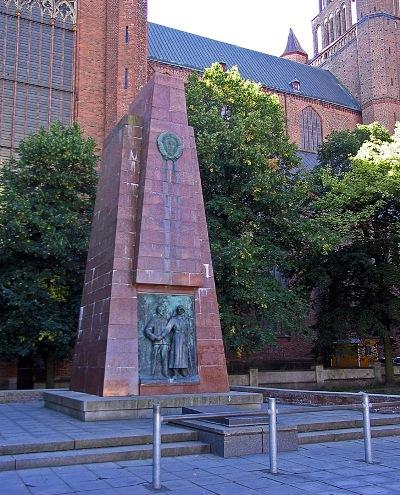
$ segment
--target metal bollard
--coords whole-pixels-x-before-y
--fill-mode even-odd
[[[269,398],[268,403],[269,407],[268,411],[269,417],[269,445],[270,467],[270,474],[278,474],[277,459],[277,423],[276,398]]]
[[[370,412],[370,407],[369,398],[368,394],[364,393],[362,394],[363,400],[363,422],[364,436],[365,458],[365,462],[371,464],[373,463],[372,454],[371,435]]]
[[[161,490],[161,412],[160,405],[158,404],[153,406],[153,449],[152,478],[152,486],[153,490]]]

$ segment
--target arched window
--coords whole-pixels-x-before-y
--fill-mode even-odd
[[[310,106],[304,109],[301,113],[301,148],[305,150],[312,151],[317,151],[317,149],[322,143],[322,120],[318,113]]]
[[[357,10],[355,2],[355,0],[352,0],[350,4],[351,12],[351,21],[352,25],[356,24],[357,22]]]
[[[335,39],[335,34],[334,19],[333,14],[330,14],[329,19],[329,44],[333,43],[333,42]]]
[[[337,37],[339,37],[343,34],[342,31],[342,25],[341,12],[342,11],[338,10],[336,12],[336,29]]]
[[[323,40],[322,29],[321,25],[318,25],[316,32],[317,42],[317,53],[320,53],[324,45],[323,44]]]
[[[346,7],[343,3],[341,10],[341,28],[343,35],[347,30],[347,21],[346,16],[347,18],[347,12]]]
[[[327,19],[325,19],[324,22],[323,42],[323,47],[325,48],[328,44],[329,46],[329,24]]]

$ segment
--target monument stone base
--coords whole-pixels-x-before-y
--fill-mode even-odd
[[[46,407],[71,416],[82,421],[98,421],[107,420],[148,418],[152,417],[153,405],[157,404],[161,405],[163,415],[182,413],[182,408],[212,406],[240,406],[241,408],[260,409],[263,402],[263,394],[255,393],[234,392],[222,393],[182,394],[168,395],[111,397],[102,397],[74,391],[53,391],[44,393],[44,401]]]
[[[265,410],[260,411],[260,416],[246,416],[246,409],[242,406],[226,408],[222,406],[202,407],[196,406],[184,409],[182,413],[187,414],[205,413],[220,414],[220,416],[208,419],[199,420],[195,419],[176,422],[181,425],[197,431],[200,440],[210,445],[211,453],[224,458],[269,453],[269,433],[268,416]],[[277,431],[277,446],[278,452],[289,452],[298,450],[298,433],[297,426],[278,426]],[[243,412],[243,416],[237,417],[225,417],[224,412]]]

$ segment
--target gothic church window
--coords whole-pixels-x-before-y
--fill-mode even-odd
[[[304,109],[301,113],[301,148],[305,150],[312,151],[317,151],[318,147],[322,144],[322,120],[318,113],[310,106]]]
[[[329,46],[329,24],[327,19],[325,19],[324,22],[324,41],[323,45],[324,49],[328,44]]]
[[[328,25],[329,35],[329,39],[328,43],[331,44],[335,40],[335,36],[334,19],[333,14],[330,14],[329,19]]]
[[[320,53],[324,45],[323,44],[323,40],[322,29],[321,25],[318,25],[317,28],[316,32],[317,42],[317,53]]]
[[[342,13],[341,14],[341,29],[343,35],[347,30],[347,21],[346,19],[347,13],[345,4],[343,4],[341,8]]]

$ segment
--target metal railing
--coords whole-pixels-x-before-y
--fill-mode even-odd
[[[161,481],[161,428],[162,423],[175,422],[179,422],[187,420],[195,420],[235,417],[268,416],[269,420],[269,442],[270,464],[270,471],[273,475],[278,473],[277,460],[277,418],[276,399],[272,398],[268,400],[269,406],[267,411],[244,411],[228,413],[209,413],[172,415],[164,416],[161,415],[161,408],[159,404],[153,406],[153,425],[152,476],[152,486],[153,490],[159,490],[162,488]]]
[[[186,414],[161,416],[161,406],[158,404],[153,406],[153,435],[152,464],[152,486],[153,490],[161,490],[161,448],[162,444],[161,435],[161,427],[162,423],[175,422],[179,422],[187,420],[196,420],[235,417],[267,416],[269,420],[269,450],[270,474],[278,474],[277,441],[277,414],[284,415],[298,414],[300,413],[313,411],[335,411],[343,409],[359,410],[362,409],[363,415],[363,434],[364,442],[365,462],[369,464],[373,463],[371,435],[370,407],[377,405],[393,405],[393,402],[371,404],[367,393],[359,393],[354,395],[362,398],[362,404],[351,404],[330,406],[298,407],[288,411],[279,412],[276,407],[277,402],[276,398],[268,398],[268,411],[239,411],[241,412]]]

